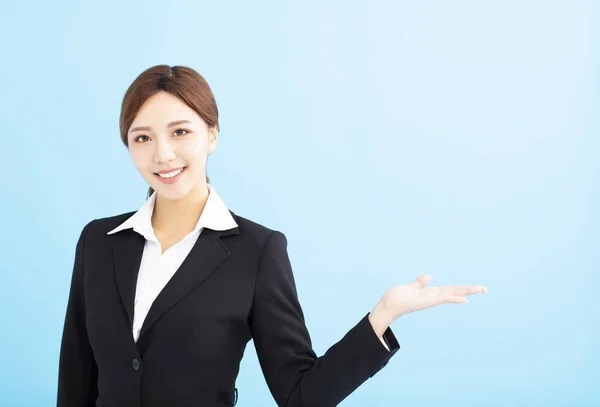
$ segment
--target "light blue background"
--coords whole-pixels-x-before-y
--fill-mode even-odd
[[[321,355],[374,306],[387,287],[408,283],[424,272],[433,276],[432,284],[485,284],[490,293],[470,298],[469,304],[442,306],[401,317],[391,325],[402,347],[390,364],[343,401],[342,406],[600,406],[599,216],[599,151],[600,8],[597,1],[472,1],[273,2],[121,1],[117,2],[11,2],[0,9],[2,162],[2,226],[0,372],[0,406],[49,406],[55,403],[59,346],[77,237],[87,221],[136,209],[143,203],[147,187],[131,163],[118,134],[119,107],[126,88],[141,71],[155,64],[188,65],[202,73],[213,89],[220,111],[220,144],[207,165],[212,182],[233,211],[286,234],[300,297],[317,354]],[[238,406],[274,406],[250,342],[237,381],[240,394]]]

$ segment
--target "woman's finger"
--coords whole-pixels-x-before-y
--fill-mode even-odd
[[[440,289],[442,293],[457,296],[463,296],[482,293],[486,293],[487,289],[482,286],[441,286]]]
[[[422,288],[428,284],[432,279],[432,277],[428,275],[425,274],[420,276],[415,280],[408,285],[411,286],[415,288]]]
[[[446,298],[445,296],[443,303],[468,303],[468,302],[467,298],[459,296],[447,296]]]

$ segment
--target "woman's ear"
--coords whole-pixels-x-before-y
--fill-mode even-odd
[[[214,150],[215,149],[218,142],[218,125],[213,125],[209,127],[209,131],[208,138],[209,136],[208,144],[209,142],[208,149],[208,154],[211,154]]]

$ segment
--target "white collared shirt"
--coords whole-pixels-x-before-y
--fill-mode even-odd
[[[156,199],[156,191],[150,196],[137,212],[116,228],[106,234],[112,234],[128,228],[132,228],[146,239],[145,243],[136,286],[134,306],[133,338],[137,342],[142,325],[149,311],[152,304],[160,292],[175,273],[191,250],[204,228],[215,230],[227,230],[238,226],[228,209],[213,187],[208,184],[209,193],[207,201],[202,213],[193,231],[163,253],[161,246],[154,232],[151,221]]]
[[[144,321],[154,300],[172,277],[188,255],[204,228],[215,230],[227,230],[238,226],[225,203],[221,199],[214,188],[209,184],[209,195],[204,209],[194,229],[179,242],[171,247],[161,255],[162,249],[153,229],[151,221],[156,198],[156,191],[151,195],[138,211],[116,228],[106,234],[112,234],[128,228],[132,228],[146,239],[136,286],[134,306],[133,338],[137,342]],[[389,347],[381,336],[379,339],[389,352]]]

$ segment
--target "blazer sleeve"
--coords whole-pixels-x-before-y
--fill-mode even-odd
[[[86,235],[93,221],[91,221],[83,228],[76,246],[75,257],[61,343],[59,361],[57,407],[93,407],[98,396],[97,385],[97,367],[87,334],[85,304],[83,286],[84,273],[83,260]]]
[[[320,358],[314,352],[297,294],[294,277],[287,250],[287,240],[284,234],[274,230],[269,237],[264,249],[257,276],[254,300],[250,314],[250,326],[260,365],[268,386],[278,406],[283,407],[328,407],[337,405],[365,381],[384,367],[399,348],[398,341],[389,327],[383,337],[389,348],[384,347],[368,320],[368,313]]]

